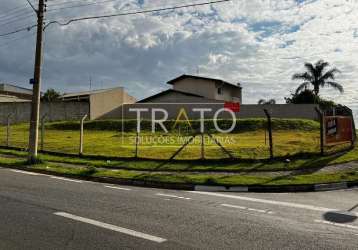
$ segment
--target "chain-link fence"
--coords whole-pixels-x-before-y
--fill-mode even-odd
[[[239,119],[230,133],[221,133],[215,129],[212,120],[205,120],[205,132],[200,132],[200,121],[181,122],[174,127],[175,121],[166,121],[165,126],[170,128],[167,132],[161,131],[153,133],[151,121],[141,121],[142,131],[136,131],[137,121],[132,120],[84,121],[83,117],[78,117],[77,121],[57,122],[46,122],[46,116],[42,117],[39,132],[39,149],[43,151],[72,154],[110,157],[131,158],[192,160],[190,159],[268,159],[272,157],[291,157],[301,154],[319,154],[321,149],[320,123],[312,120],[279,119],[271,118],[268,113],[267,119]],[[8,118],[7,124],[2,125],[0,129],[0,140],[1,146],[27,149],[29,124],[13,124],[11,120],[11,114],[5,114]],[[325,153],[332,153],[343,148],[347,148],[351,143],[326,146]],[[231,125],[229,120],[219,120],[218,125],[222,130]],[[83,120],[83,129],[81,141],[81,120]]]

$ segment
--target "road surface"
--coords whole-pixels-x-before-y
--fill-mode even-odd
[[[315,193],[269,194],[241,193],[214,193],[179,191],[110,185],[28,173],[0,167],[0,249],[358,249],[358,189]]]

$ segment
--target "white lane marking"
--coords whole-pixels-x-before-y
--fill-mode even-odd
[[[168,240],[166,240],[166,239],[147,234],[117,226],[105,223],[90,219],[78,216],[63,212],[56,212],[55,215],[63,217],[77,221],[93,225],[99,227],[117,232],[144,239],[158,243],[162,243]]]
[[[358,230],[358,226],[349,225],[345,224],[337,223],[327,221],[319,220],[313,220],[317,223],[321,223],[334,226],[341,227],[345,228]]]
[[[288,207],[297,208],[315,211],[326,212],[331,212],[338,211],[340,210],[336,209],[321,207],[311,205],[301,204],[288,202],[269,200],[256,198],[252,198],[243,196],[232,195],[215,193],[205,192],[192,191],[188,191],[188,192],[196,194],[200,194],[219,197],[235,199],[246,201],[276,205]],[[358,215],[358,212],[354,214]]]
[[[191,200],[191,198],[188,198],[180,196],[173,195],[167,194],[158,193],[155,195],[160,196],[167,197],[180,199]]]
[[[274,212],[269,210],[256,209],[242,206],[238,206],[229,204],[221,204],[221,206],[232,208],[234,208],[244,210],[256,212],[270,214],[274,214]]]
[[[79,180],[75,180],[66,178],[60,177],[51,176],[50,178],[55,179],[66,181],[79,183],[83,183],[83,181]]]
[[[30,172],[18,170],[9,170],[16,173],[27,174],[27,175],[40,176],[41,174]]]
[[[105,185],[106,188],[116,189],[119,190],[130,191],[133,189],[125,188],[124,188],[112,186]]]

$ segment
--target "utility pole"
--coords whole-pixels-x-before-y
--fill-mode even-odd
[[[33,91],[31,109],[30,127],[29,136],[29,151],[28,160],[33,163],[37,161],[38,147],[38,134],[40,109],[41,89],[41,75],[43,47],[44,20],[45,4],[45,0],[39,0],[38,9],[39,10],[35,10],[37,17],[37,37],[36,46],[35,63],[34,72]]]

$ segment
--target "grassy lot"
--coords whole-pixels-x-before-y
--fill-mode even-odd
[[[135,157],[135,141],[136,133],[133,132],[133,122],[129,123],[129,128],[124,133],[120,132],[121,124],[119,121],[97,121],[85,123],[84,155],[93,155],[123,157]],[[273,121],[274,127],[273,135],[274,145],[274,156],[287,156],[304,153],[315,153],[319,152],[319,136],[318,123],[306,120],[281,120]],[[216,139],[237,158],[250,159],[265,159],[269,157],[269,149],[267,136],[265,136],[265,120],[261,119],[246,119],[239,121],[234,133],[226,135],[224,134],[213,134]],[[140,136],[141,142],[138,148],[138,157],[153,159],[168,159],[179,149],[184,142],[190,138],[190,134],[186,134],[179,136],[179,131],[172,131],[168,134],[153,134],[145,130]],[[46,124],[44,149],[48,151],[77,154],[79,146],[79,124],[75,122],[62,122]],[[28,137],[28,124],[20,124],[11,127],[10,145],[16,147],[26,148]],[[192,143],[177,156],[177,159],[199,159],[201,155],[200,137],[197,137]],[[209,159],[220,159],[228,157],[208,136],[205,136],[205,157]],[[6,145],[6,127],[0,127],[0,145]]]
[[[16,167],[34,169],[80,177],[111,177],[129,180],[140,180],[170,183],[183,183],[217,185],[278,185],[323,183],[358,180],[358,171],[348,170],[322,173],[317,171],[325,166],[353,161],[358,161],[358,146],[349,152],[328,156],[319,156],[319,126],[317,122],[302,120],[273,120],[274,155],[281,158],[268,162],[268,143],[265,139],[265,120],[261,119],[240,120],[233,134],[228,135],[213,133],[214,137],[218,139],[234,156],[242,159],[233,161],[222,160],[227,157],[222,151],[209,137],[205,137],[205,156],[209,161],[193,160],[200,158],[200,137],[195,140],[178,156],[176,161],[168,162],[163,160],[169,158],[191,135],[180,130],[181,137],[178,137],[179,131],[172,131],[168,134],[151,134],[148,129],[149,125],[144,122],[145,131],[141,133],[139,149],[139,157],[148,159],[134,159],[135,151],[135,123],[129,121],[124,133],[120,132],[122,124],[118,121],[98,121],[85,123],[85,135],[84,156],[61,156],[50,154],[39,154],[43,163],[26,167],[26,160],[27,152],[5,149],[0,149],[0,166]],[[79,142],[79,124],[75,122],[62,122],[46,124],[44,149],[48,151],[64,153],[78,154]],[[26,148],[28,137],[28,125],[24,124],[11,126],[10,146]],[[6,145],[6,127],[0,127],[0,145]],[[281,171],[280,175],[262,174],[268,171]],[[292,173],[284,172],[290,170],[305,170],[305,172]],[[336,151],[339,147],[327,149]]]
[[[145,171],[193,172],[254,172],[301,170],[312,170],[319,169],[328,165],[340,164],[352,161],[358,161],[358,147],[355,147],[353,150],[340,154],[328,156],[313,156],[298,158],[293,158],[289,163],[284,160],[276,160],[270,161],[266,160],[246,161],[222,161],[218,160],[214,161],[185,161],[181,160],[177,161],[169,162],[161,160],[137,160],[133,159],[123,160],[107,160],[106,157],[73,157],[59,156],[47,154],[40,154],[40,159],[46,162],[61,163],[99,168],[118,169],[122,170]],[[23,161],[27,158],[27,152],[5,149],[0,149],[0,156],[3,155],[11,156],[19,158]]]
[[[166,183],[218,185],[291,185],[306,184],[327,183],[345,181],[358,181],[358,171],[343,171],[338,173],[314,174],[290,175],[277,177],[245,175],[237,174],[218,174],[214,175],[210,174],[190,173],[157,173],[122,170],[114,170],[98,169],[90,167],[80,167],[76,168],[60,166],[55,163],[50,163],[46,162],[31,166],[26,166],[26,161],[19,159],[12,159],[0,157],[0,165],[3,166],[20,168],[19,167],[36,170],[44,170],[50,173],[57,173],[64,174],[75,177],[109,177],[130,180],[152,181]]]

